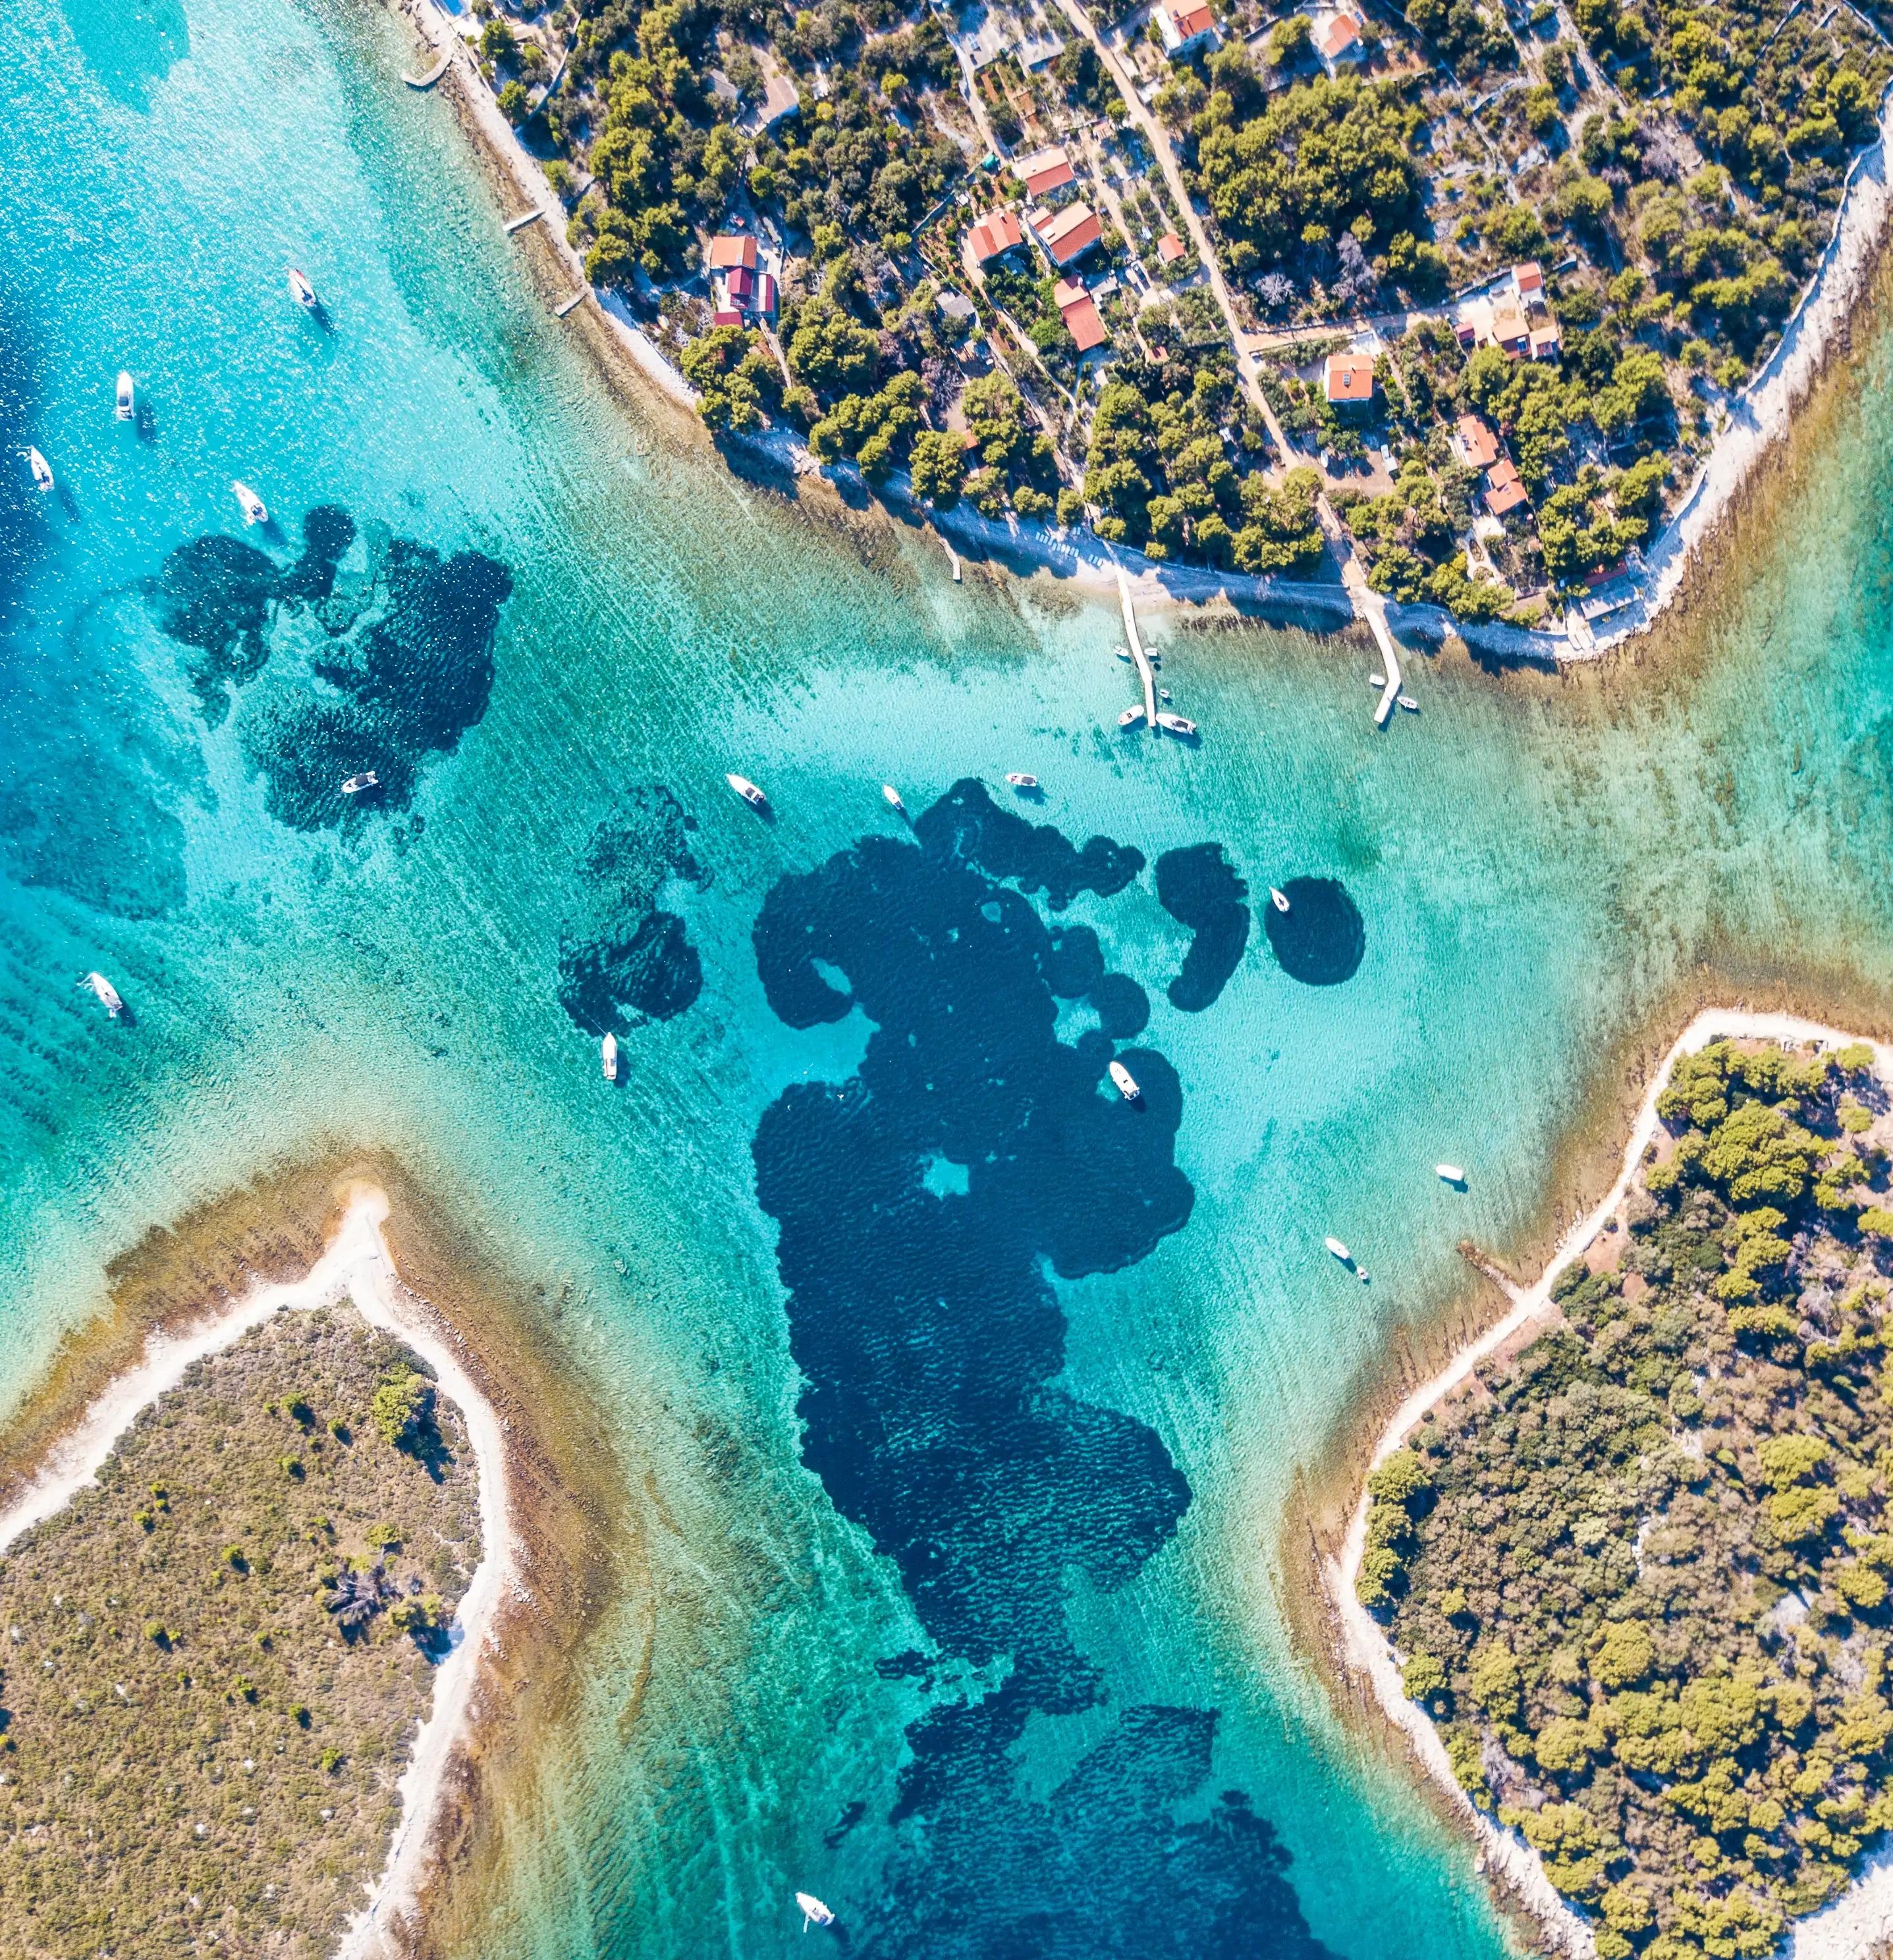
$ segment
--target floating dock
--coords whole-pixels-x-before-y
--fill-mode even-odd
[[[1121,566],[1117,568],[1121,608],[1128,644],[1142,682],[1146,727],[1154,729],[1156,724],[1156,702],[1153,670],[1142,643],[1136,622],[1129,581]]]

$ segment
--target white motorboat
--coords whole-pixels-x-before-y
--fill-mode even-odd
[[[618,1045],[614,1034],[606,1032],[601,1042],[601,1061],[603,1078],[607,1083],[616,1083],[618,1075]]]
[[[896,788],[891,784],[884,783],[881,787],[883,797],[891,808],[904,816],[906,813],[906,808],[903,799]]]
[[[320,302],[311,283],[304,273],[293,266],[287,268],[287,277],[289,291],[296,302],[307,310],[314,312],[320,310]]]
[[[1368,676],[1368,684],[1377,690],[1384,689],[1386,683],[1384,674],[1375,673]]]
[[[1401,694],[1396,698],[1398,707],[1408,712],[1416,713],[1419,712],[1419,703],[1410,695]]]
[[[1442,1163],[1436,1165],[1436,1174],[1440,1180],[1454,1186],[1463,1186],[1467,1181],[1465,1171],[1462,1167],[1452,1163]]]
[[[763,810],[768,807],[768,800],[764,792],[756,784],[743,776],[733,772],[727,772],[726,781],[732,790],[753,808]]]
[[[1117,658],[1128,663],[1132,662],[1133,656],[1127,647],[1120,645],[1114,650]]]
[[[1198,726],[1194,721],[1175,713],[1159,711],[1156,718],[1156,726],[1160,729],[1172,734],[1186,738],[1195,736],[1198,733]]]
[[[1285,914],[1290,910],[1290,902],[1285,894],[1281,889],[1271,886],[1269,889],[1270,899],[1274,908],[1278,913]]]
[[[111,982],[99,972],[91,971],[83,975],[78,985],[91,990],[106,1009],[110,1017],[118,1018],[124,1010],[122,1000]]]
[[[380,787],[378,775],[373,769],[349,776],[344,780],[340,786],[342,794],[352,797]]]
[[[117,377],[116,393],[115,418],[122,422],[130,421],[134,418],[135,406],[135,384],[129,371],[120,371]]]
[[[1128,727],[1143,720],[1144,711],[1141,706],[1134,705],[1123,711],[1118,718],[1117,724],[1120,728]]]
[[[1037,790],[1040,786],[1039,780],[1034,775],[1022,772],[1008,772],[1004,778],[1005,781],[1016,791],[1028,791]]]
[[[1141,1088],[1124,1064],[1114,1058],[1109,1064],[1109,1074],[1111,1080],[1125,1100],[1135,1103],[1141,1099]]]
[[[36,447],[29,447],[24,453],[34,484],[41,492],[49,492],[54,486],[54,473],[46,457]]]
[[[1172,702],[1172,698],[1171,692],[1166,689],[1160,689],[1157,692],[1158,698],[1166,703]]]
[[[232,480],[231,488],[242,511],[247,527],[266,523],[269,521],[268,509],[261,498],[249,486],[240,481]]]
[[[1351,1267],[1354,1262],[1352,1255],[1344,1244],[1335,1236],[1328,1236],[1325,1239],[1325,1248],[1335,1258],[1344,1265]]]
[[[835,1923],[835,1914],[822,1901],[811,1894],[798,1891],[794,1895],[795,1902],[803,1914],[805,1933],[810,1925],[829,1926]]]

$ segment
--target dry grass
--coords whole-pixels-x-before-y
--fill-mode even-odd
[[[440,1399],[418,1454],[396,1449],[378,1432],[370,1414],[377,1385],[411,1357],[346,1312],[283,1314],[192,1373],[128,1432],[91,1489],[15,1544],[0,1568],[0,1952],[27,1960],[203,1954],[309,1956],[327,1952],[385,1860],[397,1814],[394,1789],[431,1695],[433,1663],[418,1633],[397,1629],[393,1601],[350,1640],[326,1608],[336,1573],[382,1561],[400,1602],[427,1600],[450,1616],[479,1558],[476,1470],[456,1410]]]

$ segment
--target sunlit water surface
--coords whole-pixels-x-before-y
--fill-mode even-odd
[[[1117,735],[1127,685],[1111,608],[947,569],[927,538],[830,530],[618,411],[525,279],[445,103],[402,89],[406,30],[372,7],[287,0],[19,0],[0,40],[0,1367],[13,1393],[99,1297],[103,1263],[150,1227],[278,1162],[383,1146],[504,1246],[618,1435],[654,1596],[622,1602],[587,1654],[587,1717],[512,1857],[487,1956],[807,1952],[791,1890],[822,1895],[870,1952],[1494,1955],[1504,1941],[1468,1858],[1392,1765],[1349,1736],[1287,1625],[1305,1562],[1280,1531],[1299,1474],[1324,1465],[1391,1330],[1455,1297],[1462,1237],[1503,1246],[1542,1218],[1557,1150],[1621,1040],[1702,968],[1762,988],[1804,972],[1877,1011],[1889,947],[1886,500],[1893,396],[1876,352],[1809,490],[1693,660],[1602,690],[1422,669],[1423,714],[1376,733],[1360,644],[1265,631],[1168,634],[1164,681],[1207,732],[1200,749]],[[116,980],[136,1018],[113,1026],[73,982],[94,966]],[[766,785],[778,814],[762,823],[724,789],[733,767]],[[40,498],[14,457],[29,441],[53,459],[60,488]],[[256,487],[277,524],[244,537],[231,481]],[[366,765],[384,778],[379,807],[349,807],[335,785]],[[325,296],[326,323],[288,304],[288,262]],[[138,376],[144,421],[113,420],[119,368]],[[1146,1090],[1134,1111],[1102,1080],[1117,1052]],[[1322,1250],[1333,1232],[1373,1275],[1362,1286]],[[620,1036],[625,1079],[603,1081],[596,1038]],[[1015,804],[1006,770],[1041,776],[1043,802]],[[627,1720],[628,1686],[652,1629],[651,1681]]]

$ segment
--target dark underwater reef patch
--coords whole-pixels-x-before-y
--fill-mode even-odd
[[[777,1222],[792,1354],[803,1374],[803,1456],[835,1505],[896,1562],[910,1601],[940,1655],[1005,1669],[1004,1684],[972,1703],[937,1707],[913,1724],[891,1824],[899,1831],[880,1907],[852,1929],[863,1952],[1007,1958],[1096,1952],[1315,1955],[1271,1828],[1232,1792],[1186,1825],[1176,1814],[1208,1779],[1214,1710],[1128,1708],[1048,1799],[1023,1790],[1015,1755],[1032,1717],[1076,1714],[1103,1698],[1100,1674],[1071,1637],[1064,1593],[1074,1574],[1105,1592],[1128,1584],[1173,1535],[1191,1493],[1160,1436],[1134,1417],[1079,1399],[1061,1386],[1066,1319],[1048,1272],[1069,1278],[1134,1265],[1187,1222],[1195,1194],[1173,1158],[1183,1099],[1174,1069],[1153,1049],[1124,1052],[1144,1095],[1134,1107],[1109,1089],[1110,1032],[1058,1039],[1058,1000],[1088,996],[1111,1025],[1148,1017],[1141,988],[1112,973],[1090,928],[1048,926],[1013,880],[1061,908],[1079,890],[1120,891],[1143,866],[1142,853],[1100,837],[1077,851],[1053,829],[1017,819],[968,781],[916,819],[912,839],[873,837],[771,889],[753,928],[759,970],[773,1010],[799,1028],[840,1018],[857,1004],[873,1026],[857,1074],[845,1082],[794,1083],[764,1112],[753,1144],[760,1205]],[[965,1190],[939,1194],[927,1179],[941,1160],[966,1169]],[[928,1665],[912,1655],[888,1663],[893,1673]]]
[[[1246,947],[1251,923],[1246,883],[1228,862],[1220,845],[1211,842],[1166,851],[1156,861],[1156,889],[1161,906],[1195,934],[1180,970],[1167,991],[1172,1005],[1184,1011],[1198,1012],[1214,1004],[1237,968]]]
[[[366,578],[345,580],[338,569],[358,536],[350,514],[332,504],[311,509],[303,522],[303,551],[287,569],[247,542],[218,534],[193,539],[170,553],[150,590],[160,630],[187,650],[186,673],[207,721],[215,727],[228,712],[233,689],[241,697],[240,737],[247,760],[265,779],[266,807],[291,827],[311,830],[409,804],[427,756],[450,750],[485,713],[491,690],[498,610],[512,589],[508,568],[478,551],[451,554],[377,530]],[[380,781],[371,799],[351,802],[339,789],[343,778],[372,770]],[[298,621],[307,628],[285,647],[286,628]]]
[[[625,1033],[643,1020],[668,1020],[689,1007],[701,994],[703,969],[682,918],[658,905],[662,888],[673,877],[702,886],[706,877],[687,842],[696,825],[668,789],[651,784],[633,790],[593,831],[578,868],[579,897],[560,946],[558,998],[574,1023],[590,1034]]]
[[[1350,896],[1338,881],[1324,878],[1296,878],[1281,888],[1290,902],[1290,911],[1282,914],[1271,903],[1264,909],[1265,932],[1281,967],[1290,978],[1311,985],[1333,985],[1350,979],[1360,965],[1365,950],[1365,923]]]

